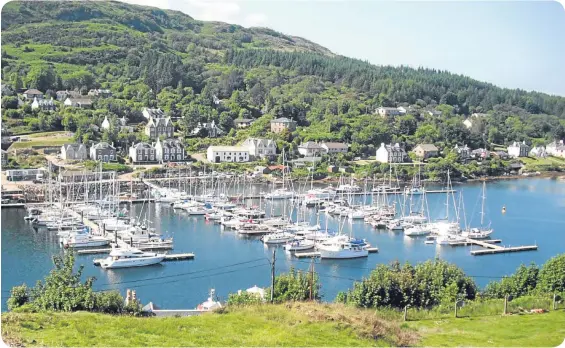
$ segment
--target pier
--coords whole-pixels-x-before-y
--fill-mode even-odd
[[[450,243],[451,246],[472,245],[477,245],[482,247],[485,249],[473,250],[470,251],[471,255],[476,256],[504,253],[514,252],[529,251],[538,250],[538,245],[522,246],[512,247],[508,247],[497,245],[503,241],[499,239],[489,240],[490,239],[481,240],[477,240],[468,238],[464,241],[458,242],[454,242]]]

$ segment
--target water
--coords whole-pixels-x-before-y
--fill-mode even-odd
[[[554,255],[565,252],[565,181],[533,178],[520,180],[495,182],[487,184],[486,218],[495,230],[492,238],[503,239],[503,245],[530,245],[536,243],[539,247],[538,251],[502,254],[473,257],[469,252],[473,247],[455,247],[424,244],[422,238],[403,237],[403,234],[376,230],[361,220],[343,224],[343,231],[368,240],[373,245],[379,248],[379,254],[370,254],[368,258],[349,260],[318,260],[315,266],[321,280],[321,290],[324,300],[331,301],[339,291],[349,289],[354,281],[366,276],[376,264],[394,261],[414,263],[437,257],[457,264],[481,286],[498,277],[512,273],[520,264],[543,263]],[[272,250],[276,250],[276,273],[287,271],[292,267],[307,270],[311,260],[291,258],[280,248],[264,246],[258,238],[244,237],[206,221],[201,217],[191,217],[164,204],[134,205],[132,214],[146,213],[164,235],[174,237],[174,253],[195,252],[195,260],[170,262],[149,267],[113,270],[104,270],[91,264],[93,259],[103,255],[77,255],[77,263],[84,265],[84,275],[96,277],[95,290],[118,289],[124,294],[127,288],[135,289],[143,304],[151,301],[163,308],[192,308],[206,299],[209,289],[214,287],[220,298],[225,299],[229,293],[254,286],[267,287],[270,283],[270,261]],[[23,283],[33,285],[52,269],[51,255],[61,252],[55,232],[35,231],[23,219],[25,213],[24,209],[2,209],[1,219],[2,225],[2,310],[6,310],[5,302],[11,287]],[[482,183],[471,183],[454,187],[462,191],[468,220],[472,218],[473,226],[479,225]],[[429,194],[428,201],[432,218],[443,218],[446,213],[446,194]],[[328,229],[338,231],[339,219],[328,217]],[[308,209],[308,217],[313,223],[318,218],[314,209]],[[278,213],[282,208],[282,201],[276,201],[272,210]],[[320,214],[321,226],[325,225],[326,214]],[[500,213],[503,206],[507,208],[506,214]],[[253,187],[255,191],[265,190],[260,187]]]

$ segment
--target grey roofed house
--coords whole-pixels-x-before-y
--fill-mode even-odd
[[[67,144],[62,145],[61,150],[61,158],[67,160],[83,160],[87,159],[88,155],[87,147],[85,144],[77,143],[73,143]]]
[[[64,101],[64,105],[82,108],[90,108],[92,105],[92,99],[86,96],[84,97],[77,98],[73,97],[69,97]]]
[[[90,148],[90,158],[93,160],[97,160],[105,162],[108,162],[117,160],[116,151],[115,146],[111,145],[106,142],[100,142]]]
[[[290,123],[294,122],[294,121],[290,119],[285,117],[280,117],[282,118],[278,118],[271,121],[271,123]]]
[[[62,90],[58,90],[60,91],[56,91],[56,96],[57,100],[62,101],[66,100],[68,97],[75,98],[80,98],[81,96],[80,92],[74,91]]]
[[[144,108],[142,112],[143,116],[147,119],[153,118],[157,119],[166,117],[165,113],[159,108]]]
[[[421,147],[423,151],[438,151],[438,148],[433,144],[418,144],[417,146]]]
[[[26,99],[32,100],[37,97],[39,99],[43,98],[43,93],[40,91],[36,89],[27,89],[23,94]]]

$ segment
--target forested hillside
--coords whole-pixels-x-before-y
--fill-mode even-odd
[[[211,142],[235,143],[247,136],[259,136],[269,134],[268,121],[279,116],[297,120],[299,127],[293,134],[270,135],[292,149],[305,140],[340,140],[351,144],[352,155],[371,154],[380,143],[403,142],[410,148],[419,142],[436,143],[441,147],[464,143],[477,147],[488,147],[517,140],[535,144],[565,136],[565,98],[515,89],[504,89],[463,76],[442,71],[373,65],[363,61],[335,55],[325,48],[301,38],[288,36],[265,28],[248,28],[224,23],[196,21],[183,13],[115,2],[50,2],[11,2],[2,9],[3,124],[14,133],[65,129],[76,132],[77,140],[85,142],[102,139],[124,144],[143,139],[141,132],[122,134],[113,126],[110,131],[101,133],[90,127],[91,122],[99,125],[106,115],[114,125],[120,117],[127,117],[130,122],[140,122],[142,107],[159,107],[177,119],[176,126],[181,135],[188,135],[199,122],[214,121],[231,136],[213,140],[192,138],[185,141],[195,149]],[[53,96],[55,90],[76,90],[85,95],[90,88],[110,88],[114,96],[95,100],[93,110],[62,108],[50,113],[34,110],[18,104],[16,93],[28,88],[36,88]],[[389,118],[376,117],[374,111],[378,106],[414,106],[407,115]],[[258,119],[251,128],[235,132],[233,120],[239,118]],[[461,121],[473,113],[488,114],[474,120],[472,128],[465,127]],[[439,116],[428,111],[442,112]]]

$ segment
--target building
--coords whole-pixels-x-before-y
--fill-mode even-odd
[[[276,156],[276,148],[277,150],[276,143],[272,140],[268,139],[254,138],[248,138],[243,142],[242,146],[247,147],[249,151],[249,155],[253,158],[259,158],[272,157]]]
[[[43,93],[36,89],[29,89],[24,92],[23,93],[24,98],[27,100],[34,100],[35,98],[39,99],[43,99]]]
[[[6,177],[8,181],[24,181],[38,179],[43,179],[46,174],[45,169],[40,168],[38,169],[24,169],[6,170]]]
[[[454,148],[454,151],[458,154],[459,158],[465,160],[471,157],[471,150],[465,143],[463,146],[459,146],[457,143]]]
[[[148,143],[141,142],[136,144],[135,144],[129,148],[129,157],[132,163],[136,164],[137,163],[157,163],[156,155],[156,151],[155,147]]]
[[[198,123],[197,127],[193,129],[192,134],[193,135],[206,135],[211,138],[215,138],[223,134],[225,132],[217,126],[214,120],[212,122],[208,123]]]
[[[472,120],[471,120],[468,118],[463,121],[464,126],[468,129],[470,129],[472,126],[473,125]]]
[[[165,118],[166,116],[164,112],[159,108],[144,108],[142,111],[143,116],[147,119],[154,118],[154,119]]]
[[[398,112],[402,115],[406,115],[408,113],[413,113],[417,110],[412,106],[399,106],[401,107],[397,107]]]
[[[112,96],[112,94],[110,90],[108,89],[90,89],[88,93],[89,96],[98,97],[102,97],[104,98]]]
[[[547,157],[546,148],[543,146],[535,146],[530,150],[529,154],[534,157],[544,158]]]
[[[480,148],[478,149],[472,150],[470,154],[470,157],[474,159],[481,160],[486,158],[489,156],[489,152],[485,149],[484,148]]]
[[[376,109],[375,113],[376,113],[382,117],[388,117],[401,115],[401,113],[397,108],[389,107],[380,107]]]
[[[285,117],[281,118],[277,119],[271,120],[270,124],[271,126],[271,132],[276,133],[280,133],[284,131],[284,130],[288,130],[290,132],[294,132],[292,131],[296,130],[297,123],[294,121]]]
[[[486,117],[489,115],[485,113],[474,113],[470,116],[477,118],[481,118]]]
[[[108,130],[110,129],[110,123],[106,115],[105,118],[101,124],[101,126],[99,126],[103,129]]]
[[[61,158],[65,160],[80,160],[80,161],[88,159],[88,150],[86,144],[75,143],[73,144],[66,144],[61,146]]]
[[[271,172],[271,171],[268,167],[262,166],[256,166],[253,173],[258,174],[270,174]]]
[[[56,91],[56,98],[57,100],[62,102],[66,100],[68,98],[81,98],[81,96],[80,92],[64,90],[65,91],[61,90],[60,91]]]
[[[443,114],[439,111],[435,110],[428,110],[427,113],[428,115],[433,116],[440,116]]]
[[[92,99],[89,97],[79,97],[81,98],[75,97],[69,97],[64,101],[64,105],[67,106],[82,108],[92,108]]]
[[[7,165],[8,161],[8,152],[2,149],[0,150],[1,154],[1,165],[3,166]]]
[[[298,146],[298,152],[302,155],[306,157],[315,157],[321,154],[325,153],[325,149],[317,143],[310,141],[307,142],[302,144]]]
[[[551,156],[562,157],[560,154],[559,148],[563,148],[564,146],[565,145],[563,140],[558,140],[560,141],[555,140],[547,145],[546,148],[546,153]]]
[[[347,153],[349,148],[348,144],[336,142],[322,142],[321,146],[326,154]]]
[[[240,146],[210,146],[207,150],[207,160],[213,163],[230,162],[247,162],[250,160],[249,151],[248,147]]]
[[[32,110],[39,109],[43,111],[54,111],[56,107],[53,98],[49,99],[38,99],[36,96],[31,104],[31,108]]]
[[[507,149],[508,155],[513,158],[522,157],[527,157],[530,151],[530,147],[524,142],[526,141],[520,142],[516,142],[515,140]]]
[[[491,155],[499,158],[500,159],[505,160],[509,159],[509,156],[507,152],[503,151],[494,151],[496,152],[492,152]]]
[[[419,144],[414,148],[413,152],[420,158],[425,159],[438,156],[439,152],[438,148],[435,145],[431,144]]]
[[[111,145],[106,142],[100,142],[90,148],[90,159],[103,162],[112,162],[117,161],[117,155],[115,147]]]
[[[155,139],[161,137],[168,138],[172,138],[174,131],[174,127],[170,117],[162,118],[155,118],[151,117],[145,127],[145,134],[151,138],[149,139]]]
[[[186,151],[182,143],[179,139],[170,138],[162,141],[158,138],[155,144],[156,156],[157,161],[162,163],[169,162],[179,162],[186,161],[187,159]]]
[[[397,143],[393,145],[392,144],[386,145],[382,142],[381,145],[376,152],[376,161],[383,163],[403,163],[406,159],[407,155],[405,149]]]
[[[249,119],[235,119],[234,122],[236,128],[241,129],[249,127],[253,122],[255,120]]]

